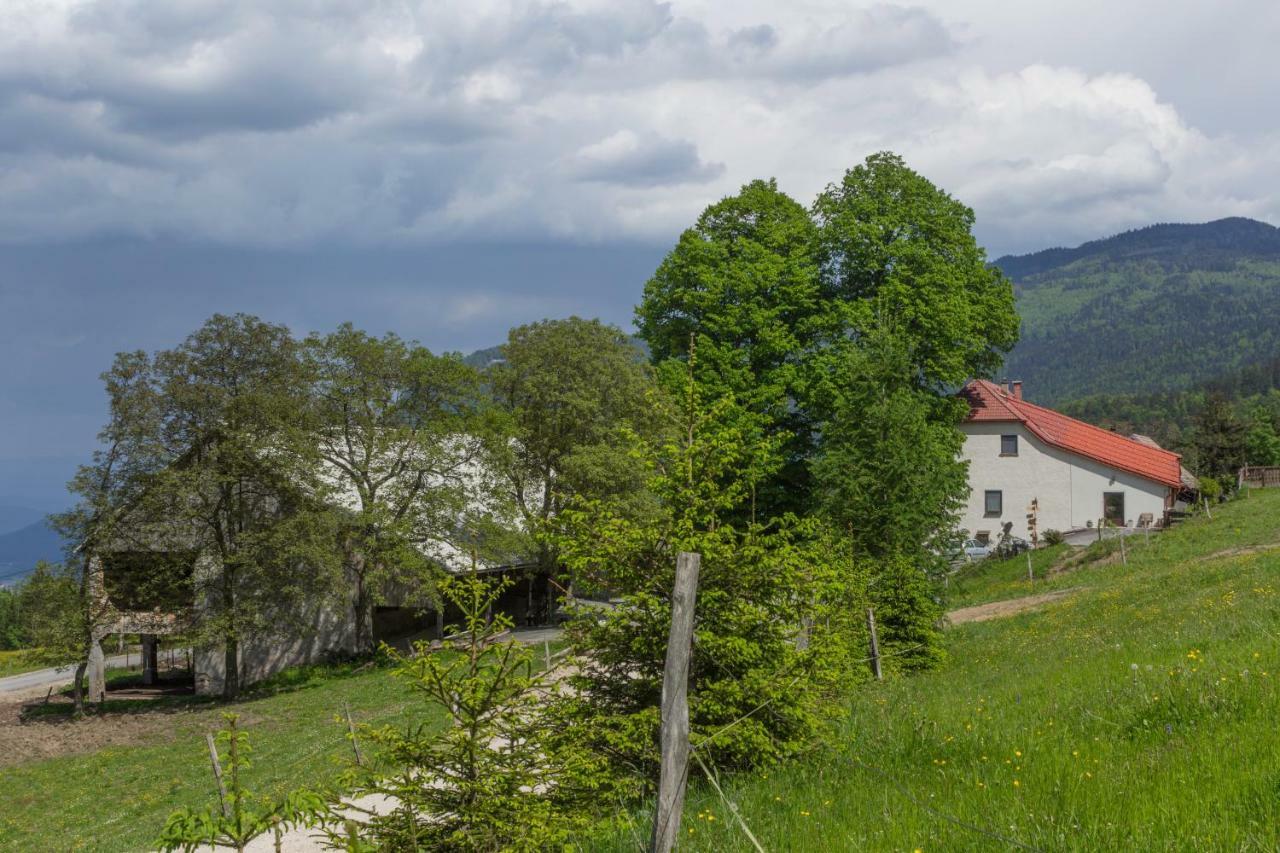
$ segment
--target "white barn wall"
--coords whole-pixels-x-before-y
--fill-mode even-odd
[[[242,687],[261,681],[289,667],[320,662],[331,656],[354,653],[356,645],[354,617],[349,596],[339,602],[320,602],[309,599],[299,603],[287,625],[281,625],[280,634],[242,643],[239,651],[240,683]],[[193,649],[193,671],[196,693],[202,695],[219,695],[223,688],[225,672],[225,652],[221,645]]]
[[[1004,522],[1013,521],[1013,535],[1027,538],[1026,513],[1033,497],[1039,500],[1039,532],[1051,529],[1065,531],[1080,528],[1103,517],[1103,492],[1122,492],[1125,496],[1126,520],[1135,524],[1141,513],[1151,513],[1156,522],[1163,518],[1168,486],[1111,467],[1097,461],[1044,444],[1019,422],[966,422],[960,427],[966,436],[962,457],[969,463],[970,495],[959,525],[973,535],[986,530],[995,538]],[[985,516],[984,493],[987,489],[1003,491],[1003,511],[999,519]],[[1018,435],[1019,453],[1015,457],[1000,456],[1001,435]]]

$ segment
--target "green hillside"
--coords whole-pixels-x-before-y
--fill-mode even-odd
[[[1251,494],[1146,542],[1134,536],[1123,565],[1114,541],[1092,545],[1082,566],[1027,586],[1014,565],[988,564],[989,580],[966,578],[965,602],[1058,590],[1062,597],[1019,615],[953,626],[947,633],[948,662],[933,672],[856,688],[830,745],[807,761],[763,774],[720,780],[750,829],[767,850],[1274,850],[1280,847],[1280,740],[1273,714],[1280,701],[1280,489]],[[709,786],[693,787],[685,812],[684,850],[728,851],[753,849],[724,802]],[[597,849],[634,850],[634,837],[646,837],[643,815],[634,828]]]
[[[1069,249],[1053,249],[1026,256],[1000,258],[996,263],[1014,280],[1023,327],[1021,340],[1006,362],[1006,374],[1024,379],[1029,396],[1048,405],[1101,393],[1132,393],[1177,390],[1280,355],[1280,230],[1261,222],[1236,218],[1197,225],[1157,225]]]

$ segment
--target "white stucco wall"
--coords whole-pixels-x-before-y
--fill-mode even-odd
[[[962,456],[968,461],[971,492],[959,525],[973,535],[986,530],[995,538],[1004,522],[1013,521],[1013,535],[1027,539],[1026,514],[1033,497],[1039,500],[1039,532],[1054,529],[1065,531],[1081,528],[1103,516],[1103,492],[1122,492],[1125,496],[1125,521],[1135,525],[1141,513],[1150,513],[1157,524],[1162,519],[1169,487],[1042,443],[1019,423],[978,422],[961,425],[966,438]],[[986,490],[1003,491],[1003,511],[999,517],[987,517],[984,511]],[[1001,435],[1018,435],[1019,451],[1017,457],[1001,457]]]
[[[242,687],[265,679],[291,666],[320,662],[330,656],[351,653],[355,648],[355,626],[351,603],[352,590],[342,601],[300,600],[287,616],[283,613],[277,634],[244,641],[239,649],[240,681]],[[196,694],[221,694],[225,673],[225,651],[221,644],[193,648],[193,671]],[[217,575],[217,562],[206,554],[199,558],[196,565],[197,589],[196,612],[203,610],[200,588]]]
[[[332,656],[350,654],[355,650],[354,621],[349,610],[344,613],[331,606],[312,605],[299,609],[298,617],[305,627],[298,633],[263,638],[243,644],[240,650],[240,681],[242,687],[261,681],[289,667],[320,662]],[[221,645],[194,649],[193,663],[196,694],[221,694],[225,673],[225,652]]]

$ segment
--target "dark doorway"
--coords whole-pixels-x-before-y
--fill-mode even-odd
[[[1109,526],[1125,527],[1125,511],[1124,492],[1103,492],[1103,508],[1104,518]]]

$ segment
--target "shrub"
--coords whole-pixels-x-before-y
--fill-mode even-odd
[[[1221,482],[1216,477],[1206,476],[1200,478],[1199,484],[1201,497],[1211,503],[1217,502],[1222,497],[1223,489]]]
[[[933,584],[916,562],[905,556],[891,556],[878,561],[874,570],[871,599],[874,606],[885,671],[926,669],[944,658],[940,621],[944,610],[933,594]]]
[[[1056,529],[1047,529],[1043,535],[1043,541],[1046,546],[1054,546],[1062,544],[1065,540],[1064,534],[1060,531]]]

